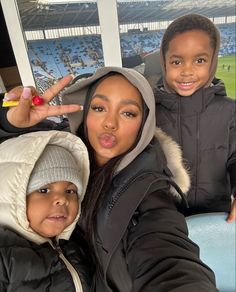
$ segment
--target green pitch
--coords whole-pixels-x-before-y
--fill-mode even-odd
[[[219,57],[218,60],[218,66],[217,70],[216,77],[222,79],[224,82],[226,86],[226,88],[227,96],[232,97],[230,98],[236,99],[236,76],[235,67],[236,55],[228,55],[230,56]]]

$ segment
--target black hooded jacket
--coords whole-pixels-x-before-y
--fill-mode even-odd
[[[103,205],[98,215],[98,233],[96,239],[96,250],[101,262],[103,273],[97,275],[97,292],[106,292],[119,291],[126,292],[135,291],[146,292],[157,291],[164,292],[168,291],[183,292],[216,291],[211,272],[199,259],[199,249],[187,236],[187,226],[183,215],[176,211],[176,201],[170,191],[170,185],[175,183],[170,179],[164,155],[156,138],[150,144],[129,166],[124,169],[114,178],[112,187],[108,193]]]
[[[185,161],[188,166],[191,178],[191,188],[187,196],[190,208],[182,211],[187,215],[197,213],[220,211],[229,212],[231,203],[231,193],[236,184],[236,106],[235,101],[226,97],[225,87],[222,81],[214,79],[212,86],[200,89],[191,96],[184,97],[174,93],[167,93],[163,88],[161,80],[155,92],[156,101],[157,125],[161,128],[177,142],[181,146]]]
[[[220,44],[220,34],[214,23],[204,16],[192,13],[182,16],[178,18],[169,25],[163,36],[160,51],[160,62],[162,69],[162,79],[157,83],[157,87],[155,91],[156,105],[157,124],[181,146],[184,160],[189,167],[189,171],[191,178],[191,188],[187,195],[190,209],[183,209],[184,214],[187,215],[198,213],[223,211],[224,212],[229,212],[231,208],[231,194],[235,192],[236,180],[236,105],[234,101],[226,96],[225,87],[222,81],[215,78]],[[169,43],[178,32],[181,33],[191,30],[200,30],[207,33],[214,47],[214,51],[209,70],[208,79],[204,85],[190,96],[179,96],[168,83],[166,71],[165,60],[166,51]]]

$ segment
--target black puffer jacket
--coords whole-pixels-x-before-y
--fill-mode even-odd
[[[236,164],[236,124],[235,101],[226,97],[224,84],[219,80],[215,79],[212,86],[200,89],[191,96],[184,97],[180,96],[175,93],[168,93],[164,91],[161,81],[156,91],[156,102],[157,124],[181,146],[184,158],[189,167],[191,178],[191,189],[188,194],[189,210],[184,209],[185,214],[219,211],[229,211],[231,202],[230,196],[231,190],[234,186],[230,184],[230,175],[229,171],[232,166]]]
[[[39,234],[32,229],[28,220],[27,215],[26,192],[30,175],[41,154],[47,145],[56,145],[64,148],[71,153],[76,164],[83,169],[83,175],[81,175],[81,193],[78,200],[82,200],[87,184],[89,173],[89,161],[86,147],[77,137],[67,132],[57,131],[43,131],[23,135],[0,144],[0,259],[0,292],[31,292],[35,291],[40,292],[90,292],[92,287],[93,265],[90,259],[90,254],[81,233],[77,228],[72,238],[71,235],[77,225],[80,213],[79,211],[74,221],[52,240]],[[49,212],[56,212],[52,208]]]
[[[52,247],[48,242],[41,245],[29,241],[13,231],[0,226],[0,292],[24,292],[28,291],[41,292],[75,292],[75,286],[71,274],[62,258],[62,254],[73,266],[79,274],[81,283],[83,287],[83,291],[86,292],[92,291],[91,285],[92,281],[92,266],[87,253],[85,254],[84,249],[81,244],[82,240],[81,236],[77,239],[78,245],[72,239],[69,241],[61,240],[57,250]],[[79,235],[78,233],[72,236],[76,237]]]
[[[108,194],[98,217],[98,224],[97,251],[102,262],[104,274],[100,276],[97,291],[101,292],[110,291],[120,291],[124,292],[137,291],[157,291],[164,292],[168,291],[183,292],[216,291],[213,274],[199,259],[199,248],[189,240],[184,216],[177,212],[173,193],[169,191],[171,183],[175,184],[166,174],[170,173],[167,167],[165,158],[157,140],[155,138],[148,147],[128,166],[114,178],[113,187]],[[146,256],[149,249],[149,257]]]

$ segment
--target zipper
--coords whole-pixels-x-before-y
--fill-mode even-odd
[[[83,292],[83,290],[81,282],[79,276],[77,272],[73,266],[67,259],[64,255],[60,247],[57,243],[53,241],[49,241],[49,242],[53,249],[57,251],[61,260],[63,261],[66,266],[72,277],[76,292]]]
[[[112,198],[108,208],[109,209],[108,213],[108,217],[109,216],[114,206],[122,194],[128,189],[131,184],[135,182],[138,178],[143,176],[143,175],[148,173],[148,172],[146,173],[138,173],[128,181],[125,185],[121,187],[120,191]]]
[[[111,213],[113,208],[120,197],[129,187],[132,184],[138,179],[142,177],[142,176],[146,176],[148,174],[152,174],[153,176],[153,172],[151,171],[148,171],[144,172],[138,173],[126,183],[114,197],[109,204],[108,211],[108,217],[109,217]],[[162,180],[169,182],[176,190],[180,195],[186,206],[188,209],[189,207],[187,200],[185,196],[179,187],[174,182],[173,183],[171,178],[166,178],[168,177],[163,178],[159,177],[158,179],[154,179],[153,182],[156,181],[164,181]]]

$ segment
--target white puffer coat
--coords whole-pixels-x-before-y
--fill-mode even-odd
[[[21,291],[55,291],[59,292],[66,291],[89,291],[84,283],[88,280],[84,280],[80,281],[79,273],[81,261],[81,248],[78,241],[77,245],[67,241],[71,236],[79,217],[79,213],[74,222],[63,231],[56,239],[58,246],[54,246],[50,240],[41,236],[33,231],[30,227],[26,214],[26,191],[29,178],[34,166],[47,144],[54,144],[68,149],[83,170],[82,181],[83,197],[86,189],[89,173],[89,161],[86,147],[79,138],[67,132],[51,131],[45,131],[26,134],[9,140],[0,145],[0,227],[0,291],[12,291],[16,292]],[[84,290],[82,288],[81,281],[84,285]],[[61,251],[56,251],[60,247]],[[73,261],[73,266],[69,263]]]

